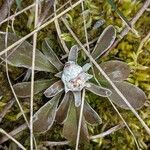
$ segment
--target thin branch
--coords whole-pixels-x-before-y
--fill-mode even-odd
[[[68,24],[67,20],[66,20],[63,18],[61,18],[64,24],[71,34],[82,49],[92,62],[101,73],[105,78],[111,85],[113,88],[117,93],[123,100],[127,105],[130,109],[140,122],[143,126],[149,135],[150,135],[150,130],[149,128],[143,120],[138,114],[136,111],[131,105],[128,101],[116,86],[107,75],[100,66],[90,54],[84,47],[83,45],[75,34],[72,30]]]

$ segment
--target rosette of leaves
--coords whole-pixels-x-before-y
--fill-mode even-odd
[[[76,140],[76,136],[78,127],[78,123],[81,101],[82,90],[85,89],[92,92],[97,95],[101,97],[109,97],[114,103],[120,107],[125,109],[129,109],[125,102],[124,102],[113,88],[100,76],[99,80],[103,82],[105,87],[99,86],[91,82],[92,75],[88,74],[88,71],[91,67],[90,63],[85,63],[82,67],[77,64],[78,51],[78,47],[75,45],[71,48],[67,59],[65,64],[62,63],[57,56],[50,46],[48,39],[45,39],[42,46],[42,52],[37,49],[36,52],[35,66],[35,70],[40,71],[44,71],[52,73],[57,80],[54,84],[51,79],[47,80],[42,79],[34,82],[34,94],[44,91],[45,96],[51,99],[36,112],[33,117],[34,117],[33,125],[35,133],[41,133],[45,132],[50,129],[55,121],[59,123],[63,124],[63,136],[71,142],[74,143]],[[99,64],[102,68],[119,89],[127,98],[131,105],[136,109],[138,109],[142,107],[146,99],[146,97],[143,91],[137,87],[131,84],[123,81],[129,76],[130,70],[127,64],[123,62],[113,60],[115,61],[109,61]],[[32,61],[32,46],[26,41],[18,46],[14,49],[8,52],[7,56],[7,60],[9,64],[17,67],[23,67],[31,69]],[[100,58],[110,47],[114,41],[116,36],[116,32],[113,26],[108,26],[103,32],[99,38],[97,43],[94,49],[91,53],[92,57],[96,59]],[[87,124],[95,125],[102,123],[100,116],[96,112],[85,100],[84,106],[82,123],[81,128],[81,141],[86,143],[89,139],[89,134],[87,128]],[[17,96],[21,98],[30,97],[30,90],[31,82],[22,82],[16,84],[13,86]],[[9,33],[8,38],[8,45],[12,44],[21,38],[14,34]],[[4,44],[5,40],[4,34],[0,38],[1,47],[1,51],[5,48]],[[5,56],[2,56],[2,59],[5,60]]]

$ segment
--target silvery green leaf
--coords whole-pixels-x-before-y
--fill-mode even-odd
[[[104,25],[105,21],[104,19],[101,19],[97,21],[96,22],[93,26],[93,29],[97,29],[103,25]]]
[[[73,144],[75,144],[77,135],[78,124],[79,116],[79,111],[80,113],[79,107],[77,110],[77,108],[74,104],[73,99],[70,104],[69,111],[68,109],[68,114],[67,118],[64,123],[63,132],[63,136],[69,141]],[[87,127],[84,116],[82,118],[81,128],[80,137],[80,142],[85,143],[89,141],[89,137]]]
[[[43,106],[34,114],[33,119],[33,129],[35,133],[41,133],[45,132],[50,129],[54,122],[56,114],[56,112],[59,100],[61,96],[61,93],[60,93],[55,96]]]
[[[81,105],[81,91],[73,91],[74,98],[75,102],[75,106],[78,107]]]
[[[44,95],[49,98],[50,97],[52,97],[64,90],[64,86],[61,80],[58,81],[53,84],[47,89],[45,90]]]
[[[18,83],[14,85],[13,86],[13,87],[17,96],[22,98],[29,97],[30,97],[31,93],[31,82],[20,82],[22,83]],[[52,80],[40,80],[38,81],[34,81],[34,94],[36,94],[49,87],[53,82]]]
[[[47,38],[45,38],[44,42],[42,44],[42,51],[50,62],[52,64],[56,67],[57,70],[58,68],[58,71],[62,70],[64,65],[62,63],[59,59],[56,54],[52,49],[50,45],[50,40]]]
[[[85,118],[86,122],[88,122],[90,124],[94,125],[101,124],[102,123],[102,119],[100,117],[92,107],[85,101],[84,103],[84,107],[83,114]]]
[[[18,67],[23,67],[31,69],[32,67],[32,54],[33,46],[29,43],[26,40],[19,45],[11,50],[7,53],[7,61],[10,65]],[[49,62],[43,53],[42,53],[37,49],[36,48],[35,65],[35,70],[41,71],[45,71],[55,73],[56,71],[56,70],[53,65],[49,63]],[[8,36],[8,40],[7,42],[9,47],[11,45],[20,39],[21,38],[13,33],[9,33]],[[0,34],[0,42],[1,48],[0,46],[0,51],[3,51],[5,48],[5,35]],[[4,61],[5,59],[5,55],[2,55],[1,57]]]
[[[78,107],[81,105],[81,91],[73,91],[74,98],[75,102],[75,106]]]
[[[138,109],[140,109],[144,104],[147,99],[146,95],[145,94],[141,89],[134,85],[126,82],[114,82],[116,86],[126,98],[130,104],[131,104],[133,108]],[[112,93],[109,98],[118,106],[125,109],[129,109],[129,108],[126,104],[113,88],[109,88],[112,92]]]
[[[75,45],[73,46],[72,46],[69,53],[68,60],[69,61],[77,62],[78,52],[78,47],[79,46]]]
[[[67,116],[69,106],[70,102],[70,92],[66,93],[65,94],[65,95],[59,106],[57,110],[56,119],[57,122],[59,123],[63,123]]]
[[[93,54],[91,54],[94,59],[97,59],[105,53],[106,53],[106,52],[111,46],[115,40],[116,36],[116,31],[114,27],[115,26],[109,25],[103,32],[100,36],[94,49],[92,53]]]
[[[63,71],[57,73],[56,72],[55,77],[61,78],[62,76]]]
[[[96,85],[92,83],[88,83],[88,87],[87,85],[86,89],[99,96],[106,97],[110,96],[112,92],[108,89],[101,86]]]
[[[92,66],[91,63],[86,63],[82,68],[84,72],[87,72],[91,67]]]
[[[108,76],[111,80],[116,81],[122,81],[128,78],[128,77],[130,73],[130,69],[128,65],[127,64],[127,63],[115,60],[110,60],[112,61],[108,61],[100,64],[100,66],[103,70]]]

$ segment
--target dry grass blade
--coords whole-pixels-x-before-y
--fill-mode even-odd
[[[102,69],[99,65],[93,58],[90,54],[84,47],[80,41],[71,29],[68,24],[67,19],[66,21],[63,17],[62,20],[65,25],[69,31],[76,41],[80,46],[85,53],[96,67],[101,73],[105,78],[111,85],[114,89],[120,96],[124,101],[130,109],[140,122],[150,136],[150,130],[149,128],[143,120],[138,114],[136,111],[131,105],[128,101],[124,96],[115,85],[107,75]]]
[[[29,124],[23,109],[18,99],[13,87],[9,76],[8,67],[8,63],[6,58],[6,73],[9,84],[11,89],[16,101],[23,116],[26,123],[27,123],[27,124],[29,128]],[[5,39],[5,45],[7,46],[8,33],[8,29],[6,29],[7,33]],[[5,54],[5,55],[7,59],[7,51]]]
[[[59,39],[62,45],[63,49],[66,53],[69,53],[69,50],[66,45],[64,41],[61,37],[61,33],[62,35],[61,31],[57,17],[54,22],[55,24],[56,29],[58,36]],[[57,0],[55,0],[54,5],[54,14],[55,18],[57,16],[56,12],[57,14],[56,6]]]
[[[91,136],[90,139],[93,140],[98,138],[102,138],[117,131],[121,129],[126,125],[123,124],[119,124],[115,126],[106,131],[101,133],[97,135]]]
[[[76,142],[76,146],[75,150],[78,150],[79,143],[80,137],[80,133],[82,120],[84,105],[85,94],[85,90],[83,88],[82,97],[81,106],[80,111],[79,120],[77,134]]]
[[[34,78],[35,62],[36,49],[37,43],[37,33],[38,32],[34,33],[33,38],[33,44],[32,59],[32,67],[31,71],[32,69],[31,76],[31,91],[30,106],[30,149],[33,150],[33,141],[34,137],[33,132],[33,107],[34,91]],[[34,28],[36,28],[38,24],[38,12],[39,0],[36,0],[35,11],[35,17]]]
[[[0,127],[0,133],[1,133],[5,135],[19,146],[21,149],[26,150],[26,148],[15,139],[2,129]]]
[[[7,134],[11,135],[10,136],[14,137],[18,134],[26,129],[27,129],[27,124],[25,124],[27,123],[23,124],[17,128]],[[1,137],[0,140],[0,144],[1,144],[7,141],[8,139],[9,141],[9,137],[5,135],[6,136]]]

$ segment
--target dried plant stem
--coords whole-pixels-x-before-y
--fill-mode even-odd
[[[29,123],[26,117],[22,107],[20,103],[14,90],[9,76],[8,67],[8,65],[7,58],[5,62],[6,62],[6,73],[9,84],[12,92],[17,103],[22,114],[24,119],[28,126],[29,128]],[[6,47],[7,45],[7,38],[8,34],[6,34],[5,43]],[[6,58],[7,56],[7,51],[5,54]],[[8,31],[8,28],[7,29]]]
[[[150,37],[150,30],[148,33],[142,40],[137,51],[140,51],[145,43],[147,42],[145,41],[148,41]]]
[[[124,124],[121,124],[117,125],[104,132],[100,133],[100,134],[89,137],[90,140],[93,140],[98,138],[102,138],[106,136],[119,130],[124,127]],[[67,141],[55,142],[51,141],[46,141],[41,143],[44,144],[46,146],[52,146],[50,147],[57,146],[67,145],[71,142]]]
[[[2,129],[0,127],[0,133],[1,133],[5,135],[19,146],[21,149],[26,150],[26,148],[15,139]]]
[[[76,2],[76,3],[69,7],[65,10],[56,16],[54,17],[50,20],[38,27],[34,30],[22,38],[11,45],[2,51],[0,52],[0,56],[4,54],[19,44],[19,43],[24,41],[30,37],[37,32],[41,30],[53,22],[54,22],[54,20],[59,18],[68,12],[72,9],[80,4],[83,0],[80,0]]]
[[[90,139],[93,140],[98,138],[102,138],[117,131],[125,126],[124,124],[119,124],[115,126],[106,131],[101,133],[97,135],[91,136]]]
[[[62,45],[63,49],[66,53],[69,53],[69,50],[66,45],[63,39],[61,37],[61,33],[62,35],[61,31],[57,17],[54,21],[56,30],[57,31],[58,37]],[[56,5],[57,1],[55,0],[54,5],[54,16],[56,17],[57,16],[56,11]]]
[[[150,0],[146,0],[143,5],[134,17],[131,19],[130,23],[133,27],[134,25],[137,21],[142,15],[149,6],[150,4]],[[108,51],[106,55],[115,47],[116,47],[118,43],[122,40],[125,35],[127,35],[127,34],[130,30],[131,29],[127,26],[121,31],[120,36],[120,38],[116,40],[112,46]]]
[[[150,135],[150,130],[149,128],[138,114],[136,111],[131,105],[128,101],[116,86],[107,75],[102,69],[99,65],[90,54],[84,47],[80,41],[72,30],[68,24],[67,19],[66,21],[63,17],[62,20],[66,27],[69,31],[73,37],[85,53],[96,67],[101,73],[105,78],[111,85],[117,93],[123,100],[127,105],[130,109],[140,122],[143,126],[149,135]]]
[[[83,115],[84,104],[85,94],[85,89],[83,89],[82,96],[82,101],[80,111],[79,120],[77,133],[76,144],[76,148],[74,149],[78,150],[79,143],[80,137],[81,126]],[[83,12],[83,19],[84,25],[84,29],[86,40],[87,48],[89,52],[90,50],[88,41],[88,37],[86,27],[86,22],[85,17]],[[82,13],[84,10],[84,5],[82,1],[81,5],[82,9]]]
[[[46,141],[41,143],[44,144],[46,146],[50,146],[51,147],[56,146],[60,146],[67,145],[71,142],[67,141],[56,142],[52,141]]]
[[[37,43],[37,33],[38,32],[34,33],[33,38],[33,46],[32,57],[32,61],[31,76],[31,91],[30,106],[30,150],[33,150],[33,138],[34,140],[33,131],[33,108],[34,92],[34,78],[35,62],[36,49]],[[36,0],[35,11],[35,18],[34,27],[36,28],[38,24],[38,12],[39,0]]]
[[[84,29],[86,41],[86,43],[87,50],[90,54],[90,49],[89,45],[88,36],[86,25],[86,21],[85,14],[83,13],[83,19],[84,25]],[[99,83],[95,75],[94,69],[92,63],[90,59],[91,67],[92,65],[91,69],[92,68],[93,77],[98,84],[99,84]],[[82,13],[83,11],[84,13],[84,4],[82,1],[81,5],[82,9]],[[85,47],[85,46],[84,45],[84,47]]]
[[[88,51],[90,52],[89,42],[88,39],[88,35],[86,25],[86,20],[84,12],[84,3],[82,1],[81,5],[83,17],[84,29],[85,36],[86,40],[86,46]]]
[[[92,140],[98,138],[102,138],[120,129],[124,127],[124,124],[120,124],[118,125],[117,125],[113,127],[108,130],[97,135],[91,136],[90,139]],[[26,129],[27,129],[27,125],[25,124],[23,124],[17,128],[9,133],[8,133],[9,135],[14,137],[15,136]],[[69,141],[63,141],[59,142],[51,141],[47,141],[45,142],[41,142],[44,144],[48,146],[51,146],[49,145],[54,146],[61,145],[65,145],[69,144]],[[10,139],[5,135],[6,136],[1,137],[0,140],[0,144],[1,144],[7,141],[8,140]]]
[[[1,20],[0,25],[12,19],[13,19],[22,13],[30,9],[35,6],[35,3],[31,5],[18,12],[13,15],[8,17],[2,21]]]
[[[16,129],[15,129],[7,134],[9,134],[9,135],[13,137],[26,129],[28,128],[26,127],[28,127],[26,123],[24,124],[23,124]],[[5,135],[6,136],[1,137],[0,140],[0,144],[1,144],[7,141],[8,139],[9,141],[9,137]]]
[[[83,89],[82,96],[81,106],[80,111],[79,120],[77,133],[76,144],[75,150],[79,150],[78,149],[80,137],[81,126],[82,122],[83,114],[84,105],[85,93],[85,89]]]
[[[143,51],[141,50],[143,46],[146,42],[146,40],[147,42],[150,37],[150,30],[149,33],[142,39],[137,51],[136,54],[135,64],[137,65],[138,64],[138,60],[139,54]]]

